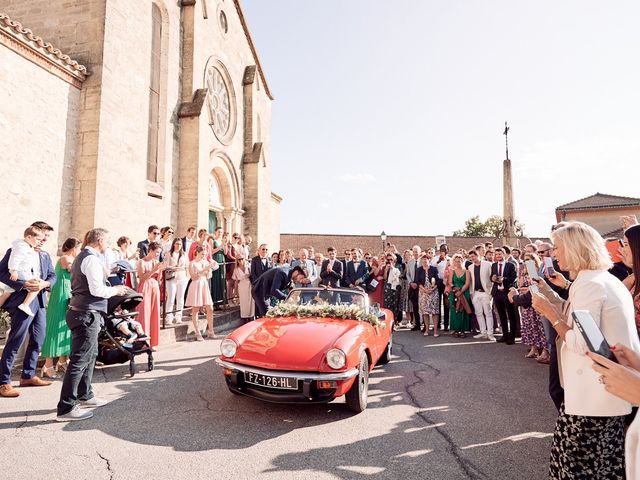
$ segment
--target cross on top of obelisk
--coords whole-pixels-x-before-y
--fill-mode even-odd
[[[503,133],[505,136],[506,155],[506,159],[509,160],[508,151],[508,136],[509,128],[507,123],[505,120],[505,128]]]

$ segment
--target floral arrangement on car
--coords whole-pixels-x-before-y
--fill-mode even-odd
[[[278,317],[322,317],[348,319],[368,322],[374,326],[385,328],[385,323],[380,321],[374,313],[367,312],[358,305],[352,304],[289,304],[284,302],[281,302],[269,308],[266,316],[271,318]]]

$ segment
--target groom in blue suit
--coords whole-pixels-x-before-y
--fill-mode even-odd
[[[350,288],[354,288],[359,287],[363,288],[368,276],[368,268],[366,262],[360,259],[360,252],[356,249],[352,249],[351,254],[352,260],[347,263],[345,277],[345,284]]]
[[[0,361],[0,397],[17,397],[20,393],[11,386],[11,372],[17,353],[28,333],[30,336],[25,355],[20,382],[20,386],[47,386],[52,382],[43,380],[36,376],[37,363],[40,350],[45,339],[46,317],[46,294],[57,280],[51,259],[48,253],[40,250],[42,246],[48,239],[54,229],[44,222],[36,222],[31,226],[38,227],[44,231],[45,235],[41,245],[37,249],[40,261],[39,279],[24,281],[11,281],[8,266],[8,262],[11,252],[11,248],[7,251],[4,257],[0,262],[0,282],[4,283],[15,290],[2,307],[8,311],[11,317],[11,328]],[[38,292],[37,296],[30,305],[31,311],[35,312],[35,316],[29,316],[24,312],[17,308],[25,298],[28,290]]]

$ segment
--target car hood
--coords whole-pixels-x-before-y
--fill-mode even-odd
[[[309,318],[280,317],[276,318],[264,318],[250,323],[235,331],[231,336],[239,345],[233,361],[239,363],[268,369],[281,370],[289,370],[316,371],[323,370],[326,352],[333,347],[336,341],[349,330],[360,327],[360,321],[354,320],[317,317]]]

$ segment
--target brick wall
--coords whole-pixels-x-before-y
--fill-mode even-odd
[[[318,251],[325,253],[329,246],[335,247],[340,257],[345,249],[360,248],[367,252],[374,254],[380,253],[382,248],[382,242],[379,236],[353,235],[313,234],[295,234],[281,233],[280,238],[280,249],[292,249],[296,254],[302,248],[312,246]],[[389,235],[385,241],[395,245],[400,252],[417,245],[424,249],[437,246],[435,236],[393,236]],[[491,242],[496,246],[501,245],[501,240],[491,237],[446,237],[446,242],[451,253],[461,248],[469,250],[479,243]],[[521,246],[530,242],[526,240]],[[538,240],[534,238],[530,241]]]

